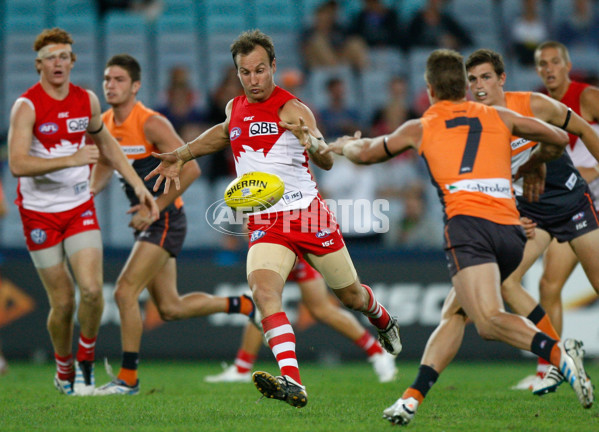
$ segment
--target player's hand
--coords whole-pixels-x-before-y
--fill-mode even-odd
[[[311,147],[310,130],[305,124],[303,117],[299,116],[299,124],[289,123],[282,121],[279,122],[279,126],[283,127],[293,133],[298,139],[300,143],[306,151],[309,151]]]
[[[328,143],[328,146],[319,153],[324,154],[331,152],[339,155],[343,155],[343,148],[348,144],[353,141],[357,140],[361,138],[361,131],[356,131],[353,136],[345,136],[341,137],[330,143]]]
[[[84,145],[71,156],[74,162],[74,166],[82,166],[97,163],[100,157],[100,153],[98,147],[94,144],[88,144]]]
[[[172,179],[174,181],[176,189],[180,190],[180,182],[179,175],[182,169],[184,162],[177,157],[176,152],[172,152],[168,153],[164,153],[160,154],[156,153],[151,154],[162,161],[158,166],[145,177],[145,181],[157,175],[158,176],[153,188],[154,193],[158,190],[163,181],[165,181],[164,194],[168,193]]]
[[[138,199],[140,204],[148,207],[150,211],[151,219],[152,217],[152,222],[158,219],[159,215],[159,210],[158,206],[155,201],[154,198],[148,190],[143,183],[139,186],[134,188],[134,191]]]
[[[521,217],[520,220],[525,233],[528,240],[533,240],[535,237],[535,233],[536,233],[535,229],[537,225],[535,222],[530,219],[526,217]]]
[[[137,231],[143,231],[147,229],[154,221],[151,214],[151,210],[145,205],[138,204],[132,207],[126,212],[129,214],[133,213],[129,226]]]
[[[539,163],[534,160],[530,160],[520,166],[513,180],[523,178],[523,194],[524,198],[531,202],[535,202],[539,200],[540,196],[544,191],[546,174],[546,163]]]

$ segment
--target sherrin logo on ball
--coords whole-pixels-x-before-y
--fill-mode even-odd
[[[246,213],[262,211],[275,205],[281,198],[285,191],[285,187],[284,183],[280,177],[274,174],[256,171],[246,173],[232,181],[226,188],[224,194],[225,203],[230,207],[236,210]]]

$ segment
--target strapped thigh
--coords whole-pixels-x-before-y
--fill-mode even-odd
[[[346,246],[340,250],[319,256],[308,253],[305,256],[306,260],[323,276],[328,286],[332,289],[340,289],[345,288],[351,285],[358,279],[356,271]]]
[[[279,244],[271,243],[260,243],[252,245],[248,251],[246,271],[248,277],[253,270],[271,270],[277,273],[282,277],[283,281],[287,280],[288,276],[295,264],[297,256],[295,252],[286,247]]]
[[[66,253],[68,257],[70,257],[77,252],[83,249],[88,248],[95,248],[101,251],[103,247],[102,243],[101,234],[100,230],[92,230],[79,233],[69,237],[64,240],[64,248]]]
[[[36,269],[42,269],[52,267],[63,262],[65,258],[63,247],[63,243],[59,243],[51,247],[34,251],[29,251],[33,264]]]

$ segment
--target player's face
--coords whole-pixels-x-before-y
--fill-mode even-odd
[[[238,70],[238,75],[244,90],[244,92],[249,102],[258,102],[266,100],[271,94],[274,88],[274,74],[276,70],[276,64],[274,60],[271,66],[266,50],[260,46],[256,46],[256,48],[247,55],[238,55],[236,59]]]
[[[563,57],[560,50],[556,48],[550,47],[541,50],[537,55],[536,60],[536,69],[537,73],[543,81],[546,88],[551,91],[559,88],[567,84],[569,72],[571,68],[571,63],[567,62]]]
[[[467,77],[470,91],[476,101],[488,105],[503,105],[503,100],[504,96],[503,89],[503,85],[505,81],[505,75],[498,76],[490,63],[484,63],[473,67],[467,71]]]
[[[103,89],[106,102],[112,106],[116,106],[121,105],[134,99],[138,88],[138,83],[133,83],[129,73],[124,69],[118,66],[110,66],[105,69],[103,84]]]
[[[53,45],[58,48],[52,51],[50,51],[41,58],[36,59],[36,66],[40,72],[40,75],[42,79],[53,85],[60,85],[69,82],[70,73],[74,65],[71,54],[70,49],[60,49],[63,45]],[[64,45],[65,48],[71,46]]]

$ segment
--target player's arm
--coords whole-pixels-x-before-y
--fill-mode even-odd
[[[144,178],[147,180],[158,175],[153,190],[158,190],[163,181],[165,181],[164,193],[167,194],[170,190],[170,183],[174,180],[176,189],[180,189],[180,183],[179,176],[185,163],[193,159],[219,151],[230,145],[228,129],[233,102],[232,100],[227,104],[226,111],[226,120],[208,129],[192,141],[168,153],[153,153],[153,156],[161,160],[161,163],[151,172]]]
[[[176,132],[168,119],[160,115],[156,115],[149,118],[144,125],[144,133],[149,142],[154,144],[160,153],[166,153],[171,152],[184,145],[183,141]],[[195,160],[187,163],[183,166],[180,176],[180,189],[173,188],[166,194],[161,194],[156,200],[158,206],[161,211],[169,205],[189,187],[189,185],[199,177],[201,173],[199,166]]]
[[[599,158],[599,136],[587,121],[570,109],[564,104],[541,93],[533,93],[531,97],[531,108],[533,113],[536,117],[545,121],[553,125],[561,128],[574,135],[579,136],[589,151],[597,161]],[[599,98],[596,102],[599,103]]]
[[[108,161],[104,158],[100,156],[100,160],[93,166],[90,181],[90,191],[95,195],[99,194],[107,186],[111,179],[114,172],[114,170]]]
[[[328,146],[323,137],[316,124],[316,120],[311,110],[304,104],[295,98],[286,103],[279,114],[281,121],[278,125],[292,132],[298,139],[307,152],[311,160],[319,167],[325,170],[331,170],[334,160],[331,154],[320,152]]]
[[[418,119],[414,119],[406,122],[389,135],[374,137],[376,138],[362,138],[358,131],[353,137],[344,136],[331,143],[325,151],[343,155],[356,164],[370,164],[384,162],[401,153],[411,148],[419,149],[422,139],[422,122]]]
[[[150,192],[148,191],[143,182],[129,162],[118,143],[105,127],[102,122],[100,104],[96,95],[92,92],[88,91],[92,113],[88,128],[88,132],[98,147],[103,157],[110,166],[119,172],[128,183],[130,184],[139,200],[142,204],[146,205],[151,209],[151,213],[153,220],[157,219],[159,215],[158,208]]]
[[[72,155],[53,158],[40,158],[29,154],[33,137],[33,128],[36,120],[34,108],[24,99],[18,99],[11,110],[10,125],[8,136],[8,156],[11,173],[16,177],[27,176],[37,176],[67,168],[95,163],[100,155],[96,146],[84,146]]]

